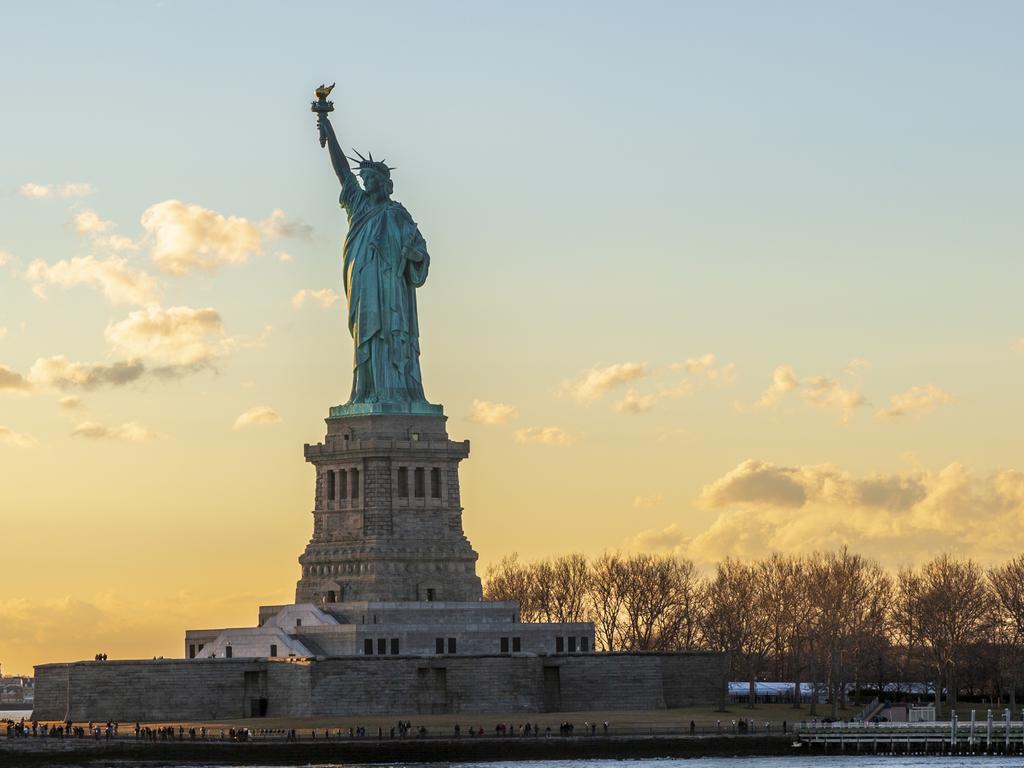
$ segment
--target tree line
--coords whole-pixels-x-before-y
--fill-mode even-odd
[[[955,707],[959,696],[991,697],[1016,709],[1016,693],[1024,679],[1024,554],[988,570],[972,559],[943,554],[920,566],[889,573],[875,561],[845,549],[802,556],[777,554],[751,561],[724,559],[706,576],[687,558],[660,555],[607,552],[591,560],[579,553],[524,563],[514,554],[487,568],[484,585],[486,600],[517,600],[523,622],[594,622],[597,648],[603,651],[666,651],[709,650],[727,653],[730,679],[750,681],[749,705],[754,705],[754,680],[792,681],[795,701],[799,702],[799,682],[812,683],[811,714],[816,714],[817,694],[826,693],[833,718],[852,692],[854,703],[863,689],[907,694],[909,682],[932,684],[936,708]]]

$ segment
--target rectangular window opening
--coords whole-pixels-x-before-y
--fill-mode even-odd
[[[447,638],[447,653],[452,654],[456,654],[456,638]]]
[[[509,653],[509,638],[503,636],[500,640],[500,653]]]
[[[425,494],[425,475],[424,468],[418,466],[414,471],[414,496],[417,498],[424,498]]]
[[[397,477],[398,486],[397,493],[400,498],[408,498],[409,494],[408,471],[408,467],[399,467]]]
[[[271,644],[270,647],[270,657],[277,657],[278,653],[277,645],[275,644]]]
[[[577,644],[577,637],[568,637],[568,652],[572,653],[576,652]]]
[[[341,500],[347,499],[348,495],[348,474],[346,470],[343,469],[339,471],[338,487],[340,492],[339,495]]]
[[[556,646],[555,651],[558,653],[564,652],[564,637],[556,637]]]
[[[233,652],[232,646],[228,645],[226,646],[225,647],[225,657],[228,658],[232,658],[232,650]]]
[[[334,471],[332,470],[326,472],[326,493],[327,499],[331,501],[335,500],[335,478]]]
[[[580,638],[580,652],[589,652],[589,638],[585,636]]]
[[[380,655],[387,655],[387,640],[384,638],[379,638],[377,641],[377,653]]]
[[[390,653],[393,655],[399,655],[399,638],[392,638],[390,641]]]
[[[515,637],[512,641],[512,648],[513,652],[521,652],[521,638]]]
[[[190,659],[194,659],[196,655],[196,648],[195,644],[190,644],[189,647],[189,657]]]
[[[444,654],[445,647],[444,638],[436,638],[435,643],[435,650],[436,654]]]
[[[430,472],[431,476],[431,497],[439,499],[441,498],[441,474],[439,468],[432,468]]]
[[[373,655],[373,640],[367,637],[364,641],[364,655]]]
[[[360,498],[360,473],[358,469],[351,469],[351,498],[354,500]]]

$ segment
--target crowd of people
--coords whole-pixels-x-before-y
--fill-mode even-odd
[[[70,720],[60,723],[44,723],[20,719],[3,721],[8,739],[34,737],[94,739],[132,738],[146,742],[211,740],[230,741],[271,740],[299,741],[300,735],[296,729],[266,729],[232,728],[210,729],[204,726],[176,725],[144,726],[136,721],[131,733],[124,733],[119,722],[76,724]],[[542,729],[538,723],[499,723],[494,725],[493,736],[500,738],[508,737],[553,736],[551,725]],[[378,727],[377,739],[439,736],[445,736],[446,730],[440,728],[431,734],[423,724],[415,728],[410,721],[401,720],[388,729]],[[358,739],[367,737],[367,729],[363,726],[355,726],[346,729],[336,728],[309,729],[309,739]],[[565,737],[576,735],[576,725],[566,721],[558,725],[558,735]],[[464,731],[471,737],[484,737],[488,732],[480,725],[471,725]],[[582,734],[593,736],[597,735],[598,722],[583,723]],[[455,724],[450,734],[459,739],[464,733],[461,724]],[[606,721],[600,725],[602,734],[608,735],[610,724]]]

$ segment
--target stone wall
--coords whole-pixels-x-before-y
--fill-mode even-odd
[[[434,657],[356,657],[288,661],[225,659],[85,662],[36,666],[36,717],[42,720],[144,721],[235,718],[252,716],[262,704],[266,716],[276,716],[518,712],[653,709],[718,703],[722,681],[723,656],[711,653],[618,653],[582,655],[493,655]]]
[[[267,699],[266,716],[301,716],[309,713],[309,663],[212,659],[208,660],[174,660],[79,662],[71,664],[49,664],[36,667],[37,689],[34,717],[47,720],[139,721],[235,718],[251,716],[252,700]]]

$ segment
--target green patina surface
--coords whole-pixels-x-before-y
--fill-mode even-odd
[[[434,415],[443,415],[443,406],[438,404],[432,404],[425,402],[393,403],[350,403],[331,407],[329,411],[330,418],[335,418],[347,416],[383,414]]]
[[[409,212],[392,198],[391,168],[382,161],[375,161],[371,155],[355,159],[359,174],[358,179],[343,152],[327,114],[334,107],[323,99],[330,89],[321,88],[312,109],[318,116],[321,142],[327,149],[341,185],[340,204],[346,214],[349,227],[342,252],[344,285],[348,306],[348,327],[354,342],[353,381],[349,402],[331,409],[331,416],[378,414],[441,414],[441,407],[428,403],[424,394],[419,359],[419,329],[415,291],[426,282],[430,260],[425,241]]]

